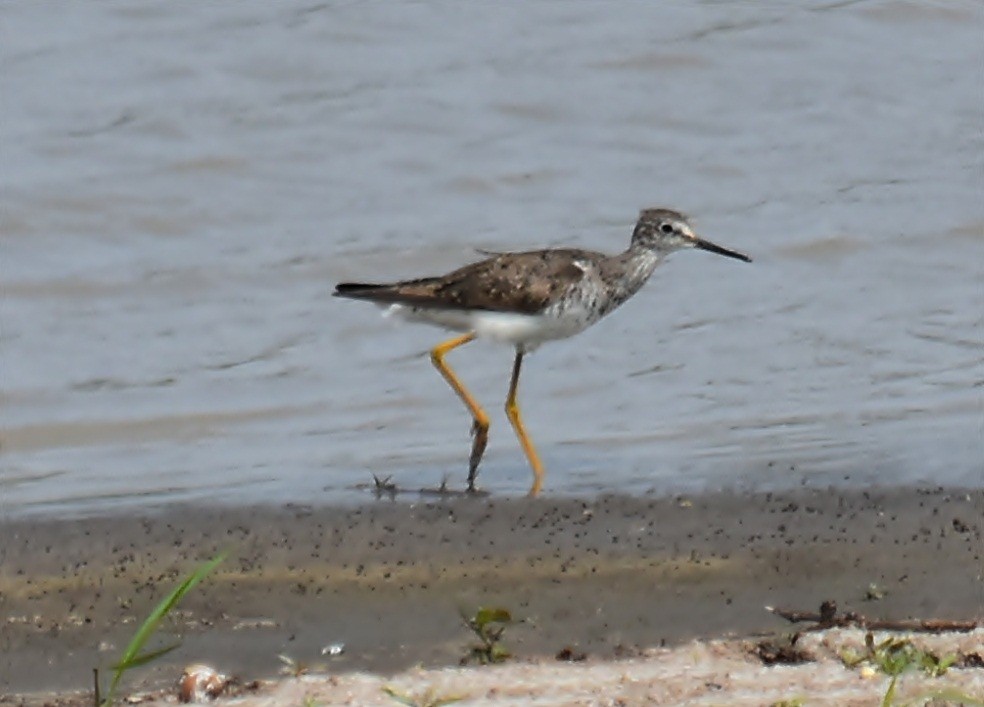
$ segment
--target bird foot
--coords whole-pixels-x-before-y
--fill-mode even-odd
[[[396,483],[392,482],[392,476],[380,477],[372,473],[374,486],[373,491],[377,498],[386,495],[395,496],[399,491]]]

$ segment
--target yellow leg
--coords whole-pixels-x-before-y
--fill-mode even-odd
[[[534,480],[529,492],[530,497],[537,496],[541,489],[544,475],[544,469],[532,442],[525,429],[516,397],[523,354],[521,350],[517,350],[508,394],[505,406],[506,413],[514,429],[532,469]]]
[[[488,439],[489,417],[460,381],[452,369],[445,363],[444,358],[448,352],[475,339],[475,333],[469,333],[444,342],[433,348],[431,352],[431,361],[455,392],[468,408],[473,418],[473,425],[472,429],[473,443],[469,462],[468,491],[475,491],[475,481],[479,464],[484,453]]]

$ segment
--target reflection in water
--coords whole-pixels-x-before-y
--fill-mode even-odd
[[[5,9],[5,122],[3,239],[3,461],[0,482],[4,513],[120,510],[180,499],[352,501],[367,498],[357,487],[376,472],[408,487],[464,482],[462,413],[423,357],[436,332],[391,324],[328,297],[334,282],[442,272],[474,259],[476,249],[510,250],[563,244],[620,251],[641,206],[680,205],[697,217],[700,232],[756,256],[749,270],[691,254],[678,254],[620,314],[572,341],[549,345],[530,359],[523,409],[549,471],[547,493],[666,492],[687,488],[845,483],[980,483],[984,441],[979,414],[984,371],[984,228],[979,107],[984,78],[967,57],[981,57],[982,8],[824,3],[793,7],[734,2],[687,6],[473,5],[451,11],[444,5],[158,4],[64,8],[59,30],[42,7],[27,3]],[[523,493],[528,472],[503,416],[495,415],[482,480],[495,494]],[[511,357],[508,349],[491,346],[456,353],[453,364],[491,411],[498,411]]]

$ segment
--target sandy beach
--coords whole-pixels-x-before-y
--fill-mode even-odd
[[[405,494],[359,507],[171,508],[149,515],[5,522],[0,602],[4,624],[0,683],[7,702],[39,704],[90,689],[93,667],[110,665],[154,603],[200,562],[223,550],[230,554],[217,571],[190,594],[161,629],[160,644],[180,636],[183,646],[160,661],[132,672],[125,683],[128,693],[172,688],[185,664],[206,663],[244,684],[278,677],[284,655],[313,674],[262,687],[249,704],[296,704],[308,691],[340,689],[317,698],[328,704],[387,704],[383,683],[418,691],[431,684],[493,704],[533,704],[530,692],[514,693],[509,686],[540,686],[548,704],[689,704],[703,698],[752,705],[757,671],[783,670],[782,690],[822,695],[829,686],[859,679],[833,658],[835,650],[813,649],[833,683],[791,666],[768,668],[748,652],[748,642],[793,630],[765,606],[815,610],[824,599],[872,618],[984,619],[984,493],[976,489],[915,489],[813,490],[767,494],[713,493],[694,497],[646,498],[438,499]],[[455,668],[474,640],[459,617],[481,606],[507,608],[520,623],[508,627],[502,641],[515,659],[506,666]],[[687,670],[680,691],[655,697],[629,690],[625,702],[603,702],[604,695],[621,694],[608,679],[653,686],[665,682],[659,676],[682,669],[674,661],[704,668]],[[981,669],[952,670],[959,684],[981,691]],[[583,661],[564,665],[554,657],[565,648]],[[736,691],[715,696],[701,680]],[[878,692],[871,680],[859,683],[862,697]],[[568,680],[596,692],[562,691]],[[974,641],[974,634],[954,635],[954,641]]]

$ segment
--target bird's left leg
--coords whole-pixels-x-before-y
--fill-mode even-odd
[[[530,497],[535,496],[541,491],[544,474],[544,469],[532,442],[527,433],[523,423],[517,399],[518,382],[522,363],[523,351],[517,348],[509,390],[505,405],[505,410],[519,440],[532,469],[534,480],[529,492]]]
[[[474,340],[477,336],[472,332],[446,341],[433,348],[431,352],[431,359],[433,364],[470,411],[473,419],[472,431],[473,441],[469,462],[468,485],[468,492],[476,492],[475,483],[479,464],[484,453],[488,440],[489,418],[487,414],[460,381],[457,376],[444,360],[445,355],[451,350]]]

